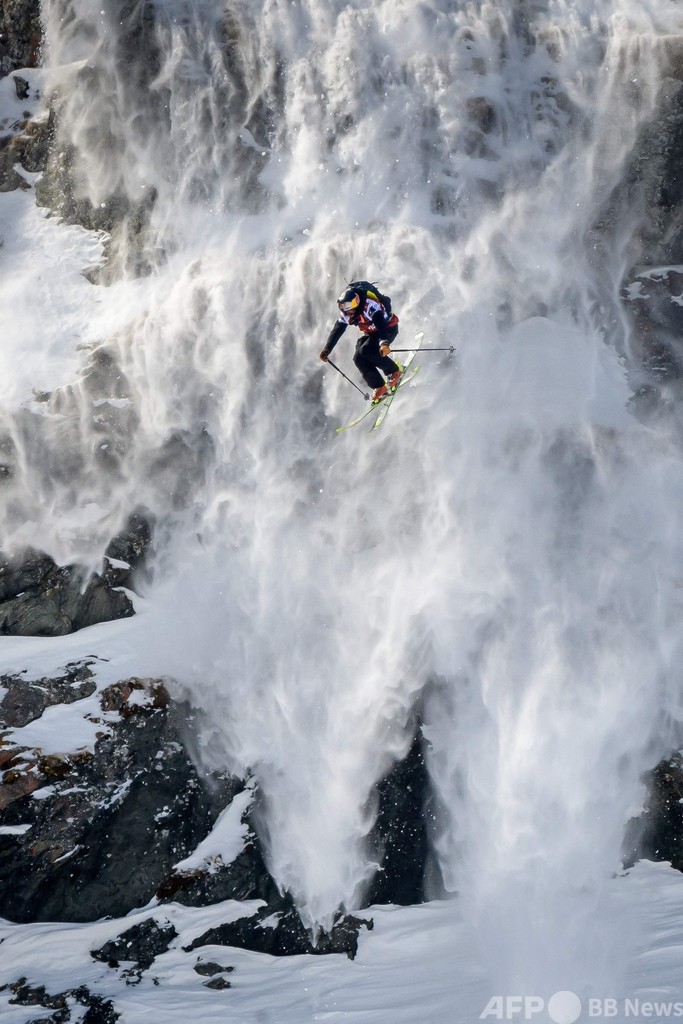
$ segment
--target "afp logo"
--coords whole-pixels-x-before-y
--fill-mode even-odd
[[[547,1002],[540,996],[492,996],[479,1017],[480,1020],[500,1020],[504,1021],[525,1020],[532,1020],[545,1010],[550,1020],[557,1024],[573,1024],[579,1019],[582,1009],[581,1001],[575,993],[568,991],[560,991],[551,996]]]

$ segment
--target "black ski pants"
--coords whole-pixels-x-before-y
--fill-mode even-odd
[[[398,324],[387,329],[385,337],[380,340],[377,334],[361,334],[357,341],[353,361],[369,388],[374,389],[381,387],[385,382],[379,370],[388,376],[398,370],[398,366],[390,356],[381,356],[379,348],[381,343],[393,343],[398,333]]]

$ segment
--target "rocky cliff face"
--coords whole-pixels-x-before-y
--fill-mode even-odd
[[[131,679],[105,686],[99,685],[97,658],[67,666],[60,677],[27,680],[21,675],[1,677],[0,717],[4,726],[0,746],[0,915],[13,921],[91,921],[102,916],[123,917],[135,908],[172,902],[194,908],[224,904],[226,917],[198,936],[190,947],[225,945],[283,955],[305,952],[344,952],[353,957],[362,920],[341,916],[330,932],[314,941],[303,927],[289,896],[278,891],[269,873],[253,820],[259,792],[252,782],[224,774],[202,774],[188,754],[193,745],[193,713],[189,707],[172,699],[163,680]],[[383,867],[369,895],[372,900],[405,904],[422,899],[426,862],[426,775],[419,733],[407,760],[391,771],[379,787],[380,814],[370,840]],[[128,955],[111,947],[97,956],[106,961],[135,960],[135,972],[144,972],[175,935],[147,926],[141,935],[122,937]],[[36,745],[34,726],[50,719],[56,732],[47,750]],[[247,916],[235,919],[231,906],[233,901],[258,901]],[[75,747],[65,737],[81,737]],[[128,949],[135,938],[135,957]]]
[[[60,636],[98,623],[134,615],[133,603],[125,590],[135,591],[136,577],[141,580],[149,571],[152,534],[149,520],[136,512],[130,518],[124,530],[112,539],[105,552],[101,573],[88,574],[77,565],[57,566],[52,558],[40,552],[26,551],[10,556],[0,556],[0,635],[35,636]]]
[[[35,67],[39,63],[42,35],[40,0],[4,0],[0,6],[0,75],[4,76],[22,67]]]
[[[8,123],[0,125],[0,192],[30,188],[29,182],[13,169],[16,162],[20,163],[29,171],[39,171],[44,168],[47,158],[50,134],[45,115],[36,121],[27,105],[32,87],[25,77],[21,75],[21,69],[35,67],[39,64],[42,35],[39,0],[4,0],[0,7],[0,79],[11,74],[16,100],[15,115]]]
[[[632,325],[634,346],[649,377],[634,405],[645,415],[659,415],[670,410],[673,394],[678,394],[683,363],[681,294],[683,290],[683,173],[680,168],[683,149],[683,50],[679,40],[672,38],[668,43],[658,115],[644,132],[627,173],[621,192],[621,202],[631,206],[642,203],[645,211],[640,227],[628,249],[633,263],[626,275],[622,290],[624,308]]]
[[[643,814],[631,821],[627,827],[624,848],[624,865],[629,868],[639,859],[668,862],[679,871],[683,871],[683,758],[679,752],[669,758],[662,760],[647,777],[648,794]]]

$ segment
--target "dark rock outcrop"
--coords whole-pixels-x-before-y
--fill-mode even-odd
[[[418,728],[407,756],[392,768],[377,785],[377,816],[369,837],[370,850],[374,858],[381,866],[371,883],[366,896],[366,904],[385,903],[408,905],[422,902],[425,898],[425,879],[427,874],[429,853],[428,816],[430,812],[430,789],[421,733]]]
[[[18,69],[38,66],[42,39],[41,12],[40,0],[4,0],[0,7],[0,78],[13,74],[16,105],[12,117],[0,124],[0,193],[18,189],[30,190],[31,185],[15,168],[15,164],[21,164],[27,171],[34,172],[44,169],[47,156],[47,117],[32,122],[29,101],[33,87],[26,76],[16,73]]]
[[[164,919],[160,921],[153,917],[135,925],[90,953],[93,959],[103,962],[111,969],[121,969],[119,977],[128,985],[134,985],[140,982],[144,973],[152,968],[157,957],[166,952],[178,937],[178,933],[172,924]],[[219,990],[231,988],[231,982],[224,976],[235,971],[232,965],[222,965],[215,962],[198,960],[193,966],[193,970],[201,977],[211,979],[203,983],[205,987]]]
[[[52,139],[51,122],[45,113],[32,120],[31,110],[38,95],[36,88],[25,78],[18,74],[14,74],[13,79],[16,93],[14,110],[10,117],[0,121],[0,192],[8,192],[18,189],[31,190],[31,183],[15,169],[15,165],[21,165],[26,172],[35,173],[44,169]]]
[[[199,961],[193,968],[195,972],[201,976],[212,977],[221,973],[229,973],[235,970],[233,966],[222,966],[219,964],[212,961]]]
[[[136,511],[129,517],[125,526],[110,542],[105,551],[105,563],[102,576],[110,587],[123,587],[134,591],[137,578],[149,579],[151,572],[149,561],[152,545],[153,522],[149,516]]]
[[[40,0],[4,0],[0,6],[0,78],[17,68],[38,66],[42,41],[41,8]]]
[[[627,177],[627,184],[643,183],[647,205],[647,221],[642,232],[642,246],[653,264],[678,261],[683,247],[683,173],[681,169],[681,153],[683,149],[683,43],[680,37],[670,37],[662,63],[662,83],[657,114],[647,125]]]
[[[231,982],[221,976],[219,976],[211,979],[211,980],[204,983],[204,987],[214,990],[221,990],[231,988]]]
[[[113,967],[118,967],[121,962],[132,963],[131,971],[137,972],[138,976],[149,968],[157,957],[168,950],[178,933],[171,923],[159,924],[153,917],[125,931],[115,939],[107,942],[99,949],[90,951],[93,959],[104,962]]]
[[[10,125],[7,134],[0,135],[0,192],[12,191],[18,188],[29,190],[32,186],[13,168],[19,163],[28,173],[37,173],[44,169],[52,139],[52,122],[48,116],[42,116],[33,120],[18,102],[15,122]],[[14,76],[15,83],[26,82],[19,76]]]
[[[632,328],[631,346],[654,383],[634,401],[634,411],[650,415],[666,398],[662,383],[680,380],[683,369],[683,307],[680,302],[682,291],[680,266],[683,261],[683,175],[681,159],[683,152],[683,42],[673,35],[662,45],[661,60],[662,81],[656,113],[645,125],[620,184],[610,198],[601,221],[601,231],[610,231],[609,225],[620,226],[637,209],[642,209],[643,216],[629,243],[626,257],[632,264],[624,279],[621,298]]]
[[[172,870],[161,882],[156,891],[156,897],[163,902],[173,901],[188,906],[204,906],[231,899],[238,900],[262,899],[269,905],[279,899],[278,889],[268,871],[261,848],[252,829],[245,847],[229,865],[222,865],[211,870],[180,871]]]
[[[73,565],[59,566],[48,555],[30,550],[17,558],[3,558],[0,562],[0,634],[23,636],[57,636],[70,633],[90,625],[133,615],[133,605],[125,593],[110,587],[100,575],[96,574],[88,578],[81,568]]]
[[[106,916],[123,916],[153,898],[199,907],[231,900],[260,900],[258,912],[207,930],[187,950],[212,944],[229,945],[276,955],[338,952],[355,957],[360,929],[373,923],[340,914],[329,933],[312,936],[303,925],[290,896],[279,891],[268,870],[266,859],[251,818],[258,804],[258,792],[240,803],[244,846],[228,864],[215,855],[191,868],[182,865],[210,832],[218,816],[246,787],[243,780],[223,775],[202,778],[186,753],[193,716],[188,708],[173,701],[161,680],[125,679],[96,692],[96,658],[69,666],[59,677],[29,681],[21,675],[3,677],[0,710],[5,726],[17,730],[38,719],[50,707],[87,701],[83,715],[95,731],[94,748],[61,753],[47,753],[18,745],[22,733],[8,734],[0,742],[0,824],[10,827],[0,839],[0,916],[19,922],[46,920],[87,921]],[[384,868],[368,894],[371,900],[407,903],[422,899],[427,847],[425,813],[429,801],[421,735],[418,731],[408,756],[389,771],[378,787],[378,819],[370,840]],[[126,931],[92,955],[114,966],[125,961],[127,982],[134,983],[176,936],[168,922],[151,919]]]
[[[626,310],[630,315],[636,339],[640,348],[640,357],[643,365],[655,383],[680,379],[683,369],[683,345],[680,340],[683,336],[683,273],[679,268],[654,266],[634,269],[622,290]]]
[[[114,1024],[122,1015],[116,1011],[112,1001],[90,992],[86,986],[70,989],[53,995],[47,992],[44,986],[30,985],[24,976],[9,985],[12,996],[9,1000],[10,1004],[55,1011],[48,1016],[34,1017],[29,1024],[64,1024],[77,1019],[83,1024]],[[73,1008],[78,1017],[72,1017],[72,1010],[69,1005],[69,1001],[77,1003],[80,1009]],[[85,1015],[81,1012],[85,1007]]]
[[[53,559],[44,553],[30,550],[11,558],[0,556],[0,635],[39,636],[60,636],[98,623],[134,615],[131,599],[120,588],[134,589],[136,576],[149,573],[147,558],[151,549],[152,529],[149,519],[138,512],[130,516],[126,526],[107,546],[102,574],[86,575],[83,569],[75,565],[57,566]]]
[[[267,953],[276,956],[285,956],[301,954],[316,954],[343,953],[353,960],[357,952],[359,932],[362,926],[372,931],[373,922],[350,915],[340,915],[329,932],[323,932],[313,941],[311,934],[305,929],[297,912],[289,899],[283,897],[278,904],[259,909],[256,915],[242,918],[209,929],[183,949],[187,952],[209,945],[223,945]]]
[[[6,136],[0,139],[0,193],[14,191],[18,189],[29,190],[31,185],[16,171],[14,166],[18,158],[15,145],[16,139]]]
[[[210,831],[217,816],[244,784],[233,777],[215,776],[208,780],[200,775],[184,749],[189,708],[173,703],[160,681],[132,679],[107,688],[100,695],[100,711],[88,714],[97,736],[93,751],[49,755],[8,744],[0,748],[4,769],[0,783],[0,824],[18,827],[16,834],[0,835],[0,916],[19,922],[42,920],[88,921],[104,916],[121,916],[148,902],[176,863],[187,857]],[[10,688],[14,716],[24,719],[36,710],[35,704],[17,711],[16,695],[20,680]],[[75,689],[79,683],[63,678],[61,685]],[[45,798],[37,800],[30,795],[42,788]]]
[[[6,692],[0,701],[0,726],[20,728],[39,718],[47,707],[59,704],[69,704],[89,696],[95,692],[96,687],[90,666],[92,662],[82,662],[67,666],[64,675],[56,677],[29,681],[19,676],[0,676],[0,684]]]
[[[683,755],[679,752],[657,764],[646,780],[648,795],[644,811],[639,817],[629,822],[624,845],[624,864],[628,868],[641,858],[655,861],[668,861],[676,870],[683,871]]]

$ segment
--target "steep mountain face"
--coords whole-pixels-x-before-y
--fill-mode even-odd
[[[179,938],[165,907],[226,907],[187,942],[187,952],[218,944],[279,954],[355,951],[368,920],[353,914],[370,904],[409,904],[455,891],[494,978],[556,978],[560,958],[579,976],[603,962],[580,940],[591,899],[618,866],[623,834],[650,771],[651,803],[625,844],[629,857],[679,858],[676,669],[680,545],[672,516],[680,495],[683,88],[683,44],[670,6],[508,4],[300,5],[121,2],[112,8],[49,0],[2,4],[0,188],[41,216],[0,222],[5,272],[32,231],[59,230],[68,251],[93,246],[68,285],[35,262],[46,331],[3,398],[0,470],[4,551],[0,572],[0,635],[41,639],[39,648],[11,646],[1,679],[0,914],[14,922],[89,922],[151,906],[154,913],[90,953],[134,984]],[[458,341],[457,363],[423,361],[419,382],[378,444],[356,437],[333,446],[352,397],[315,363],[341,283],[362,272],[393,293],[407,348],[415,326],[434,344]],[[84,988],[56,994],[12,978],[13,1001],[64,1012],[74,1001],[94,1019],[114,1020],[115,1006]],[[207,962],[206,976],[229,988],[227,964]],[[559,921],[578,921],[553,961]],[[528,940],[524,915],[545,921]]]
[[[136,513],[131,516],[125,528],[106,548],[101,573],[90,574],[85,567],[71,566],[58,567],[50,557],[38,552],[25,551],[0,562],[0,635],[53,636],[63,635],[99,622],[108,621],[134,614],[133,606],[124,588],[135,590],[135,577],[144,579],[149,570],[151,527],[145,518]]]
[[[264,905],[255,919],[241,922],[239,934],[229,925],[210,941],[279,954],[302,952],[354,952],[359,921],[346,918],[313,945],[289,900],[280,895],[266,867],[253,817],[258,803],[256,786],[224,773],[200,773],[190,757],[194,744],[191,708],[171,699],[162,681],[133,679],[98,688],[95,680],[96,658],[83,663],[69,665],[62,677],[27,681],[20,676],[3,676],[0,712],[5,730],[1,752],[0,810],[3,830],[0,860],[0,916],[19,922],[54,920],[89,921],[104,916],[121,917],[152,900],[202,906],[233,900],[262,900]],[[383,780],[379,788],[380,812],[370,837],[382,869],[374,885],[372,902],[407,904],[422,899],[426,861],[424,760],[417,739],[408,760]],[[92,748],[54,753],[21,745],[22,731],[67,707],[70,713],[64,733],[69,734],[78,718],[93,733]],[[209,843],[220,814],[226,811],[234,817],[232,859],[226,858],[217,836],[215,849],[192,859],[194,851]]]

